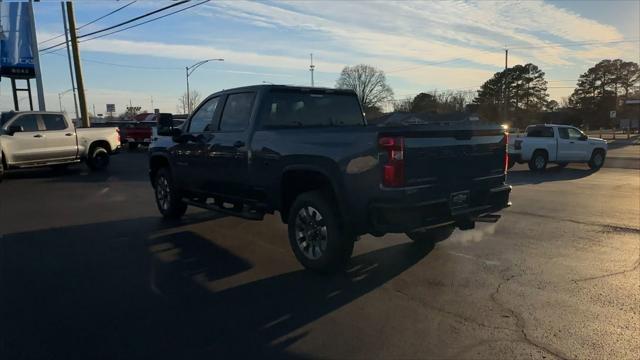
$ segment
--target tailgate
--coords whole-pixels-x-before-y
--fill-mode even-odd
[[[406,187],[429,185],[436,185],[440,188],[451,191],[468,190],[476,184],[488,179],[504,177],[505,171],[505,160],[507,140],[504,130],[498,127],[466,129],[462,128],[454,129],[442,126],[442,129],[409,129],[393,135],[402,137],[404,144],[404,183]]]

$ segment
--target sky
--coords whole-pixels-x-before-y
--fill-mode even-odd
[[[509,49],[509,66],[531,62],[546,72],[551,100],[571,95],[578,76],[603,58],[619,58],[630,61],[640,62],[640,1],[516,1],[502,2],[480,1],[271,1],[251,2],[238,1],[211,1],[159,20],[111,35],[79,43],[89,112],[104,113],[106,103],[114,103],[118,113],[130,104],[151,111],[155,107],[164,112],[176,112],[178,97],[186,91],[185,67],[207,58],[224,58],[224,62],[210,62],[199,67],[190,77],[190,87],[205,96],[222,89],[267,82],[281,84],[310,85],[309,58],[313,52],[316,86],[333,87],[343,67],[362,63],[372,65],[384,71],[397,100],[425,91],[444,90],[475,90],[496,72],[504,69],[505,47]],[[49,110],[60,110],[59,93],[72,88],[65,49],[56,52],[43,54],[41,58],[46,103]],[[47,40],[63,32],[60,2],[42,1],[34,5],[38,39],[41,50],[57,43],[62,39]],[[165,1],[139,1],[114,14],[80,29],[79,36],[90,33],[171,4]],[[132,1],[83,1],[75,1],[76,23],[81,26]],[[0,81],[0,110],[13,108],[9,80]],[[61,94],[63,110],[73,112],[72,95]],[[619,40],[632,40],[624,43],[610,43]],[[23,98],[20,106],[27,106],[27,100]],[[187,6],[182,4],[167,12]],[[589,43],[577,47],[576,42]]]

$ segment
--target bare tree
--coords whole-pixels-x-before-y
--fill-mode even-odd
[[[412,110],[412,106],[413,98],[409,97],[400,100],[396,100],[393,104],[393,107],[394,111],[399,112],[411,112]]]
[[[383,103],[393,99],[393,91],[387,83],[384,72],[372,66],[363,64],[359,64],[351,67],[347,66],[342,70],[341,74],[336,83],[336,88],[351,89],[355,91],[365,111],[378,110],[382,107]]]
[[[183,114],[187,113],[189,108],[194,109],[199,104],[202,99],[201,94],[196,90],[190,90],[189,97],[186,92],[181,95],[178,99],[177,110],[182,112]]]

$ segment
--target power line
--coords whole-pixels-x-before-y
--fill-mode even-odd
[[[203,4],[208,2],[211,0],[205,0],[200,2],[178,10],[171,12],[155,18],[150,19],[146,21],[136,24],[120,29],[104,34],[96,36],[86,39],[79,41],[84,42],[96,39],[110,35],[146,24],[150,22],[158,20],[169,16],[189,9]],[[84,35],[79,37],[82,38],[89,35]]]
[[[515,49],[523,49],[546,48],[551,47],[574,46],[594,45],[605,44],[623,43],[634,42],[640,42],[640,39],[632,39],[634,40],[628,39],[630,40],[623,40],[601,41],[593,41],[577,42],[573,42],[550,44],[541,45],[523,46],[515,46],[511,47],[507,46],[508,50]]]
[[[131,2],[112,11],[89,22],[77,28],[77,30],[79,30],[85,27],[105,18],[131,5],[137,1],[138,0],[135,0]],[[55,36],[48,39],[40,42],[39,45],[41,45],[50,41],[64,36],[66,34],[61,34],[56,36]]]
[[[152,15],[176,6],[183,4],[191,0],[182,0],[167,6],[136,17],[120,23],[115,25],[86,34],[79,36],[78,35],[78,39],[90,36],[110,30],[130,23]],[[44,49],[40,50],[40,53],[57,47],[66,44],[66,41],[48,47]],[[163,17],[158,17],[157,19],[161,18]],[[143,23],[150,22],[148,21]],[[91,40],[89,39],[84,41]]]
[[[143,66],[124,64],[107,62],[100,60],[82,58],[82,62],[87,62],[119,67],[136,69],[159,70],[178,70],[182,71],[185,70],[181,67],[163,67]],[[50,54],[61,56],[66,56],[56,52],[63,49],[58,49],[60,50],[56,50],[45,53]]]
[[[93,32],[79,36],[78,38],[82,38],[90,36],[110,30],[130,23],[152,15],[165,10],[185,3],[190,0],[183,0],[175,3],[153,11],[139,16],[109,27],[103,29],[97,30]]]

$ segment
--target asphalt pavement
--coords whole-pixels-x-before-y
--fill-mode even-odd
[[[451,238],[432,247],[418,246],[399,233],[382,237],[362,236],[346,273],[326,277],[303,270],[289,248],[285,227],[275,215],[257,223],[191,208],[182,222],[163,222],[158,214],[147,177],[145,152],[124,153],[113,158],[109,171],[93,174],[80,164],[62,172],[40,169],[9,173],[0,186],[0,359],[161,359],[222,359],[230,357],[405,359],[431,358],[470,359],[556,358],[567,359],[638,359],[640,355],[640,174],[635,157],[609,162],[597,173],[580,164],[561,169],[551,165],[545,173],[535,174],[518,164],[509,175],[513,205],[497,224],[479,224],[475,230],[455,232]]]

